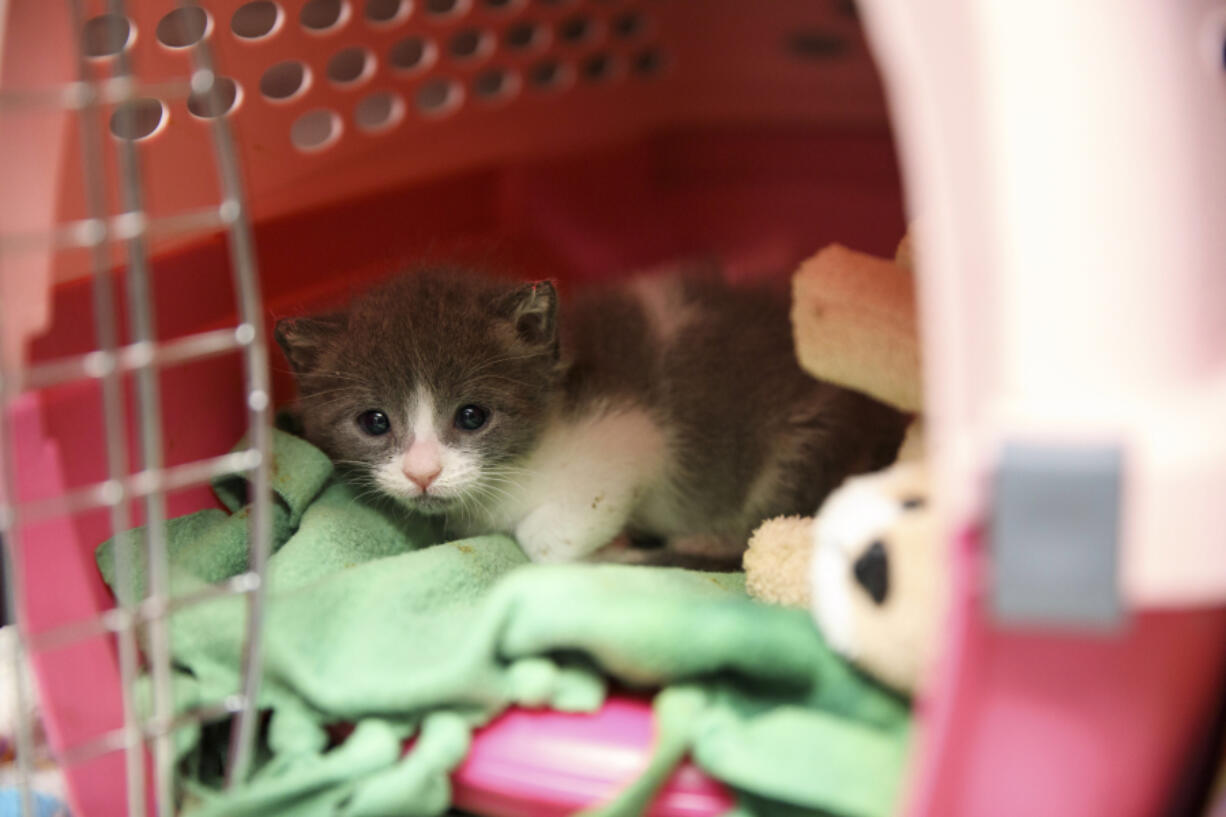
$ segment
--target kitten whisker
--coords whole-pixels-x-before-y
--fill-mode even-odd
[[[473,378],[469,381],[469,385],[474,387],[482,384],[488,381],[500,381],[517,385],[522,386],[528,389],[534,389],[539,388],[540,384],[502,374],[484,374]]]
[[[476,366],[469,370],[468,374],[475,375],[479,374],[494,366],[506,363],[517,362],[540,357],[540,352],[534,352],[530,353],[513,353],[504,355],[489,359]]]
[[[312,401],[320,398],[338,394],[343,394],[349,396],[355,396],[355,391],[352,386],[346,385],[327,389],[315,390],[309,390],[300,396],[300,400],[307,401]]]

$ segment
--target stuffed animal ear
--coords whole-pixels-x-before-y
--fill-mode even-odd
[[[279,320],[276,325],[274,334],[277,341],[295,374],[300,375],[313,371],[318,367],[321,354],[328,344],[345,326],[345,317],[339,314],[333,315],[287,318]]]
[[[814,521],[812,517],[789,516],[770,519],[762,523],[751,536],[743,558],[747,592],[751,596],[770,603],[809,609],[812,601],[812,588],[810,578],[810,563],[812,555],[812,530]]]
[[[799,364],[815,377],[866,394],[904,412],[920,412],[923,407],[919,340],[914,277],[908,270],[892,262],[832,244],[804,263],[793,279],[792,323]]]
[[[554,285],[551,281],[539,281],[517,287],[501,299],[501,308],[513,324],[516,335],[520,341],[534,348],[547,349],[556,354],[558,346],[557,327],[558,294]]]

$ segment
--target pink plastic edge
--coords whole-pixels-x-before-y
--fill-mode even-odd
[[[494,817],[561,817],[612,799],[641,773],[649,761],[654,737],[652,704],[644,698],[614,695],[594,714],[576,714],[516,708],[507,711],[476,733],[469,754],[452,775],[454,806]],[[736,803],[728,788],[706,776],[687,759],[669,776],[646,813],[647,817],[707,817],[727,813]]]
[[[1210,715],[1226,679],[1226,608],[1137,612],[1113,634],[1007,629],[992,621],[986,606],[981,531],[969,526],[956,537],[952,562],[953,593],[943,651],[928,687],[915,704],[918,723],[900,813],[909,817],[1028,817],[1036,813],[1051,817],[1152,817],[1167,810],[1202,736],[1211,728]]]
[[[119,695],[110,693],[120,688],[118,669],[108,635],[30,655],[40,699],[68,703],[43,720],[51,746],[58,751],[101,736],[96,729],[119,729],[124,722]],[[55,593],[26,593],[22,610],[28,634],[95,616],[99,604],[92,560],[83,559],[76,531],[69,520],[63,517],[24,527],[20,538],[21,582],[28,588],[40,585],[32,578],[50,573],[56,576]],[[11,409],[16,447],[13,455],[21,470],[20,494],[55,495],[67,483],[60,467],[61,454],[53,435],[47,434],[42,422],[42,402],[38,393],[20,396]],[[123,754],[111,752],[71,767],[68,797],[72,814],[127,813]]]

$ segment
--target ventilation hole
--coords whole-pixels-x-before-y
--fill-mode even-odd
[[[468,0],[425,0],[424,4],[424,8],[427,14],[436,18],[457,16],[463,13],[467,10]]]
[[[457,59],[467,60],[479,57],[488,52],[490,48],[490,43],[488,35],[476,29],[465,29],[455,34],[450,41],[449,48],[451,55]]]
[[[283,19],[283,13],[280,7],[270,0],[256,0],[245,4],[236,10],[231,19],[231,31],[237,36],[244,39],[260,39],[271,35],[279,26]]]
[[[846,38],[834,33],[816,30],[794,31],[787,39],[787,49],[791,55],[799,59],[821,61],[840,57],[848,50],[849,44]]]
[[[392,46],[388,53],[388,61],[392,68],[399,71],[415,71],[427,68],[435,59],[436,53],[433,43],[415,35],[401,40]]]
[[[422,114],[430,116],[440,116],[458,107],[462,98],[462,92],[460,86],[453,80],[440,78],[428,81],[419,88],[415,98],[416,107]]]
[[[524,51],[543,47],[545,43],[544,29],[532,22],[521,22],[510,27],[505,34],[505,42],[507,47],[513,50]]]
[[[407,15],[409,8],[408,0],[366,0],[364,15],[369,22],[376,24],[387,24]]]
[[[637,37],[646,29],[645,17],[636,12],[627,12],[617,16],[612,23],[612,29],[617,36],[624,39],[631,39]]]
[[[188,98],[187,103],[188,110],[194,115],[201,118],[213,118],[227,113],[235,107],[240,97],[240,88],[232,78],[219,76],[214,79],[211,89],[204,93],[193,92]]]
[[[542,5],[554,7],[570,4],[574,0],[537,0]]]
[[[290,135],[292,144],[301,151],[308,152],[321,150],[339,139],[342,131],[342,124],[340,118],[335,112],[325,109],[316,109],[300,116],[292,125]]]
[[[604,81],[612,78],[614,74],[614,65],[611,55],[601,53],[591,55],[584,60],[581,66],[581,73],[586,80],[596,82]]]
[[[523,4],[523,0],[484,0],[484,6],[491,11],[502,12],[508,11]]]
[[[111,115],[109,125],[111,133],[120,139],[131,140],[145,139],[157,132],[166,118],[166,109],[161,101],[151,98],[142,98],[121,105]]]
[[[262,95],[271,100],[278,101],[288,100],[298,95],[306,90],[309,84],[310,74],[309,70],[305,64],[297,61],[285,61],[276,64],[265,71],[261,77],[259,87]]]
[[[346,85],[355,83],[369,76],[374,71],[374,56],[366,49],[359,47],[349,47],[340,51],[331,58],[327,64],[326,71],[328,78],[338,84]]]
[[[405,106],[403,100],[396,94],[389,92],[378,92],[364,98],[354,108],[354,122],[359,129],[369,133],[384,131],[396,125],[404,116]]]
[[[114,56],[122,51],[129,43],[133,34],[133,28],[127,18],[114,14],[104,14],[87,20],[82,29],[82,53],[89,58],[102,58]]]
[[[633,69],[635,73],[641,76],[648,77],[658,75],[662,70],[664,66],[664,58],[660,51],[653,49],[648,49],[637,54],[633,61]]]
[[[492,102],[508,98],[518,89],[518,77],[505,69],[495,68],[478,74],[472,81],[473,96],[485,102]]]
[[[156,29],[156,38],[163,45],[169,48],[184,48],[194,45],[204,38],[210,27],[210,20],[206,12],[198,6],[187,6],[170,12],[160,20]]]
[[[594,30],[594,26],[589,18],[582,16],[576,16],[567,19],[560,24],[558,30],[560,39],[564,42],[571,44],[580,43],[591,38]]]
[[[565,67],[557,61],[552,59],[548,59],[535,64],[529,71],[529,80],[534,87],[544,90],[551,90],[560,88],[565,82],[567,78]]]
[[[308,30],[319,33],[338,28],[347,20],[349,11],[348,3],[344,0],[309,0],[301,9],[299,17],[301,24]]]

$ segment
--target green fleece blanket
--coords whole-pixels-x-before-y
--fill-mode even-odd
[[[742,575],[608,565],[532,566],[511,539],[495,535],[442,544],[434,522],[368,503],[335,474],[327,457],[297,436],[276,431],[272,472],[276,492],[275,551],[269,560],[264,675],[259,703],[271,716],[260,736],[258,767],[244,786],[222,793],[225,724],[183,728],[176,734],[182,792],[206,815],[441,815],[450,807],[448,773],[465,755],[471,730],[512,704],[586,712],[600,706],[610,679],[635,688],[656,689],[657,740],[652,764],[602,815],[638,815],[677,762],[688,753],[702,769],[735,789],[741,815],[820,813],[865,817],[889,814],[896,799],[909,723],[907,706],[852,670],[828,650],[803,611],[761,605],[745,595]],[[231,596],[188,607],[171,618],[177,710],[221,701],[238,689],[246,605]],[[172,592],[185,595],[247,569],[246,483],[229,477],[214,486],[227,511],[208,510],[170,521],[168,533]],[[141,532],[135,530],[100,546],[96,557],[104,577],[120,595],[143,593],[146,571]],[[132,589],[114,588],[112,547],[127,548],[136,570]],[[335,747],[326,727],[341,722],[356,724],[352,735]],[[417,734],[413,750],[403,755],[402,741]]]

